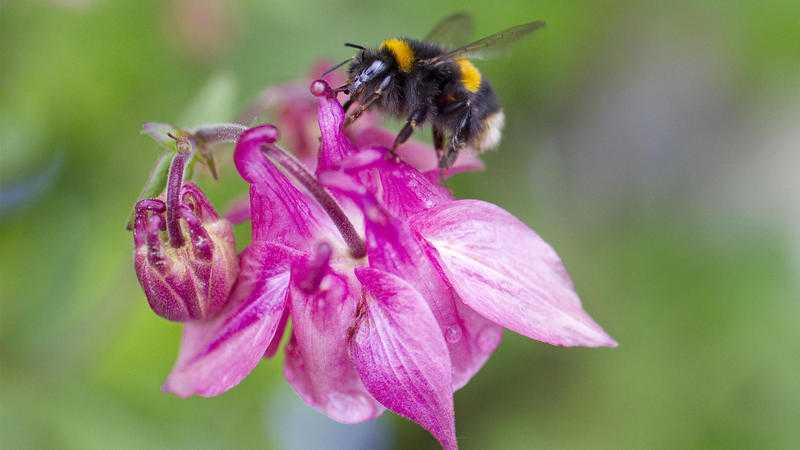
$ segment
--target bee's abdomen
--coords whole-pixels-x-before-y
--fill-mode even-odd
[[[484,151],[496,147],[500,141],[505,120],[505,116],[499,104],[494,92],[486,79],[482,79],[481,85],[472,102],[473,106],[473,111],[480,120],[480,124],[473,140],[474,147],[479,151]]]
[[[475,140],[475,148],[480,152],[494,148],[499,144],[502,136],[502,130],[505,120],[504,112],[500,109],[482,119],[481,124],[481,129]]]

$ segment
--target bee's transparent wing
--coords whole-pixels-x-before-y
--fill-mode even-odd
[[[423,40],[442,44],[447,47],[454,48],[462,45],[467,42],[473,36],[474,26],[472,17],[468,13],[460,12],[446,17],[439,21]]]
[[[545,26],[545,21],[535,21],[528,23],[516,26],[483,38],[459,48],[425,61],[430,64],[437,64],[448,60],[465,58],[472,59],[485,59],[497,53],[501,53],[514,43],[535,31]]]

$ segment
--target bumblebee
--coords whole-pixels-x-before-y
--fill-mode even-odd
[[[480,152],[494,147],[499,143],[505,115],[489,82],[470,60],[488,56],[544,26],[544,22],[536,21],[516,26],[462,46],[449,47],[471,36],[472,20],[470,16],[460,13],[442,19],[424,39],[419,40],[403,37],[385,39],[376,49],[350,43],[344,45],[360,50],[355,56],[332,68],[334,70],[348,63],[348,81],[336,90],[351,95],[343,106],[347,112],[355,102],[357,107],[346,119],[345,126],[350,125],[371,106],[406,121],[397,135],[391,148],[392,154],[410,137],[416,128],[429,121],[432,125],[433,139],[440,168],[445,169],[453,165],[461,149],[469,145]]]

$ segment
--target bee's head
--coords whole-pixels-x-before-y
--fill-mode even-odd
[[[348,68],[348,80],[347,89],[351,95],[357,94],[363,87],[377,80],[391,68],[392,61],[382,52],[358,46],[359,51],[354,57]],[[349,46],[355,47],[355,45],[349,44],[345,44]]]

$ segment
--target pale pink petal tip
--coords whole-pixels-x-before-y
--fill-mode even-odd
[[[242,254],[240,276],[226,308],[214,320],[189,322],[185,326],[178,359],[163,387],[165,391],[184,397],[195,395],[208,397],[219,395],[235,386],[254,369],[273,340],[284,312],[289,284],[289,262],[298,255],[290,248],[269,244],[253,244]]]
[[[293,276],[291,295],[292,338],[285,349],[286,356],[284,373],[288,382],[305,402],[334,420],[343,423],[357,423],[377,417],[385,410],[366,390],[347,352],[347,337],[355,312],[356,299],[345,277],[331,272],[318,279],[313,273],[310,277]],[[307,289],[309,283],[296,283],[297,278],[305,281],[317,279],[318,288]]]
[[[455,429],[451,364],[445,340],[430,309],[420,294],[399,277],[371,268],[356,269],[356,275],[366,290],[367,295],[357,314],[358,320],[350,341],[351,356],[368,391],[382,404],[393,411],[416,422],[431,433],[445,449],[457,449]]]
[[[426,244],[428,253],[438,262],[463,301],[478,313],[498,324],[533,339],[559,346],[613,347],[618,344],[584,311],[567,272],[555,251],[532,230],[502,208],[478,200],[457,200],[419,213],[409,221],[420,240]]]

